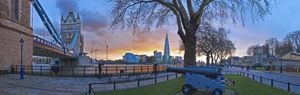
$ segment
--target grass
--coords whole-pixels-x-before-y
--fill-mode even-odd
[[[97,93],[97,95],[174,95],[180,91],[184,83],[183,82],[183,78],[179,78],[177,79],[173,79],[169,81],[164,82],[153,85],[143,86],[144,87],[134,88],[130,89],[113,91],[100,93]],[[228,79],[233,80],[237,83],[233,86],[234,85],[227,86],[227,89],[236,90],[238,93],[238,95],[295,95],[295,94],[285,91],[275,88],[270,86],[264,85],[260,83],[247,78],[239,75],[226,75],[225,78]]]
[[[101,93],[97,93],[97,95],[174,95],[180,91],[182,86],[183,86],[183,78],[176,78],[178,79],[174,79],[164,82],[153,85],[150,85],[137,88],[130,89],[124,90],[120,90],[108,92]]]
[[[253,70],[264,71],[268,71],[263,67],[257,67],[255,68],[251,68],[251,70]]]
[[[226,75],[225,78],[228,79],[233,80],[237,83],[233,86],[233,85],[228,86],[228,89],[235,89],[237,91],[239,95],[295,95],[295,94],[285,91],[275,88],[270,86],[264,85],[260,83],[245,77],[238,75]]]

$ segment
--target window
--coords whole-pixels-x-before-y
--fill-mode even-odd
[[[15,16],[15,19],[18,20],[19,20],[19,0],[14,0],[14,5],[15,9],[14,7],[15,11],[14,9]]]

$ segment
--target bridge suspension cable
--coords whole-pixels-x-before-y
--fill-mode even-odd
[[[48,31],[54,40],[63,48],[65,54],[65,46],[56,30],[48,17],[46,13],[42,7],[38,0],[30,0],[33,6],[36,10],[38,14],[43,22],[43,23],[46,27]]]

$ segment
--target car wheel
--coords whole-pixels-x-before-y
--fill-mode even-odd
[[[223,95],[223,92],[219,89],[215,89],[214,88],[213,93],[212,95]]]
[[[190,95],[194,92],[194,88],[190,85],[189,84],[185,84],[182,88],[182,91],[184,95]]]

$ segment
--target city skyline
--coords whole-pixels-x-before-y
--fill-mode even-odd
[[[176,32],[175,23],[171,23],[157,29],[153,29],[151,32],[141,33],[139,32],[133,33],[129,30],[125,30],[114,32],[108,31],[109,26],[111,18],[111,4],[103,0],[92,0],[86,1],[80,0],[76,1],[64,0],[57,1],[57,0],[51,1],[41,1],[41,3],[45,8],[55,26],[59,26],[59,19],[62,14],[66,15],[67,11],[71,10],[75,10],[75,12],[79,12],[82,18],[83,24],[82,32],[85,38],[86,45],[85,50],[88,54],[93,47],[100,49],[97,53],[98,59],[105,59],[105,47],[104,40],[106,40],[109,45],[109,59],[121,59],[123,54],[126,52],[133,52],[137,54],[142,54],[151,55],[153,50],[163,51],[163,46],[164,40],[163,33],[169,33],[171,55],[178,55],[183,56],[183,52],[179,53],[179,43],[180,39]],[[239,23],[235,24],[227,23],[229,24],[223,24],[226,29],[232,31],[229,34],[229,38],[234,42],[236,47],[238,48],[235,55],[240,56],[246,55],[246,51],[248,47],[254,44],[261,44],[270,37],[276,37],[282,39],[287,33],[295,31],[300,29],[300,25],[298,25],[299,19],[292,19],[300,16],[296,9],[299,9],[298,0],[292,0],[289,2],[277,1],[277,5],[273,7],[272,14],[267,16],[263,21],[257,21],[253,24],[252,20],[248,20],[245,22],[245,26]],[[34,31],[39,30],[44,30],[40,20],[36,14],[34,10]],[[215,23],[216,26],[222,26],[221,24]],[[203,58],[197,58],[198,60]]]

